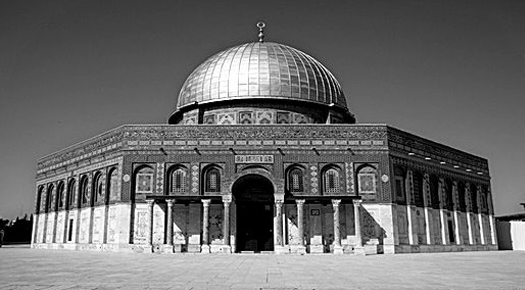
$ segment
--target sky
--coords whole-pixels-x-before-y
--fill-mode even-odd
[[[194,68],[208,57],[228,47],[257,40],[256,22],[266,21],[265,40],[289,45],[310,54],[329,68],[339,81],[346,96],[348,105],[359,123],[383,123],[488,159],[496,215],[522,212],[525,196],[525,1],[250,1],[135,1],[90,0],[36,1],[0,0],[0,217],[13,218],[34,211],[36,165],[38,158],[124,124],[164,124],[175,107],[178,93],[184,81]]]

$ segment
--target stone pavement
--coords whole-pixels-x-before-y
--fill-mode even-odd
[[[3,246],[0,250],[0,289],[184,289],[525,289],[525,252],[475,252],[360,256],[346,255],[340,256],[328,255],[266,255],[242,254],[226,255],[176,254],[172,255],[69,251],[63,250],[32,250],[28,248]]]

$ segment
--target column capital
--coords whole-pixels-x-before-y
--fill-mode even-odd
[[[211,199],[202,199],[201,202],[202,202],[204,207],[209,207],[210,203],[211,203]]]
[[[362,200],[360,199],[355,199],[351,202],[353,202],[354,206],[360,206],[362,204]]]
[[[147,200],[148,207],[149,205],[150,207],[153,206],[153,205],[155,201],[151,199],[149,200]]]
[[[168,205],[169,206],[173,206],[174,202],[175,204],[175,199],[166,199],[166,201]]]
[[[233,195],[223,195],[222,198],[222,202],[225,203],[231,203],[233,199],[232,196]]]
[[[275,202],[276,204],[278,203],[283,204],[284,202],[284,194],[275,194],[274,197],[275,198]]]
[[[335,207],[339,206],[340,202],[341,204],[341,199],[332,199],[331,201],[333,206]]]
[[[304,205],[305,203],[305,199],[298,199],[294,201],[296,202],[296,204],[300,206]]]

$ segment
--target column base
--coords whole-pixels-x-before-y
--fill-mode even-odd
[[[325,253],[324,252],[324,245],[310,245],[309,248],[311,254]]]
[[[378,249],[377,245],[365,245],[363,246],[356,246],[354,249],[354,254],[361,255],[377,255],[378,253]]]
[[[159,245],[159,252],[166,253],[173,253],[174,251],[174,247],[172,245],[164,244],[163,245]]]
[[[231,246],[227,245],[224,245],[219,248],[219,253],[230,254],[232,253],[232,249]]]
[[[300,245],[298,246],[297,246],[295,251],[297,254],[301,254],[302,255],[306,254],[306,247],[304,246]]]
[[[210,246],[208,245],[201,245],[201,253],[204,254],[209,254],[210,252]]]
[[[333,254],[342,255],[343,253],[343,247],[340,245],[334,245],[333,248]]]
[[[286,254],[290,253],[290,250],[288,246],[275,246],[274,248],[274,252],[277,254]]]

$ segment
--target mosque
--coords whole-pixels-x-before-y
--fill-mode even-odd
[[[167,124],[124,125],[39,159],[37,167],[35,209],[32,248],[113,251],[176,253],[283,253],[382,254],[456,251],[497,250],[488,160],[383,124],[359,124],[347,105],[341,86],[333,74],[321,63],[306,53],[286,45],[264,41],[264,24],[259,22],[259,41],[237,45],[209,57],[190,74],[181,88],[174,112],[169,116]]]

